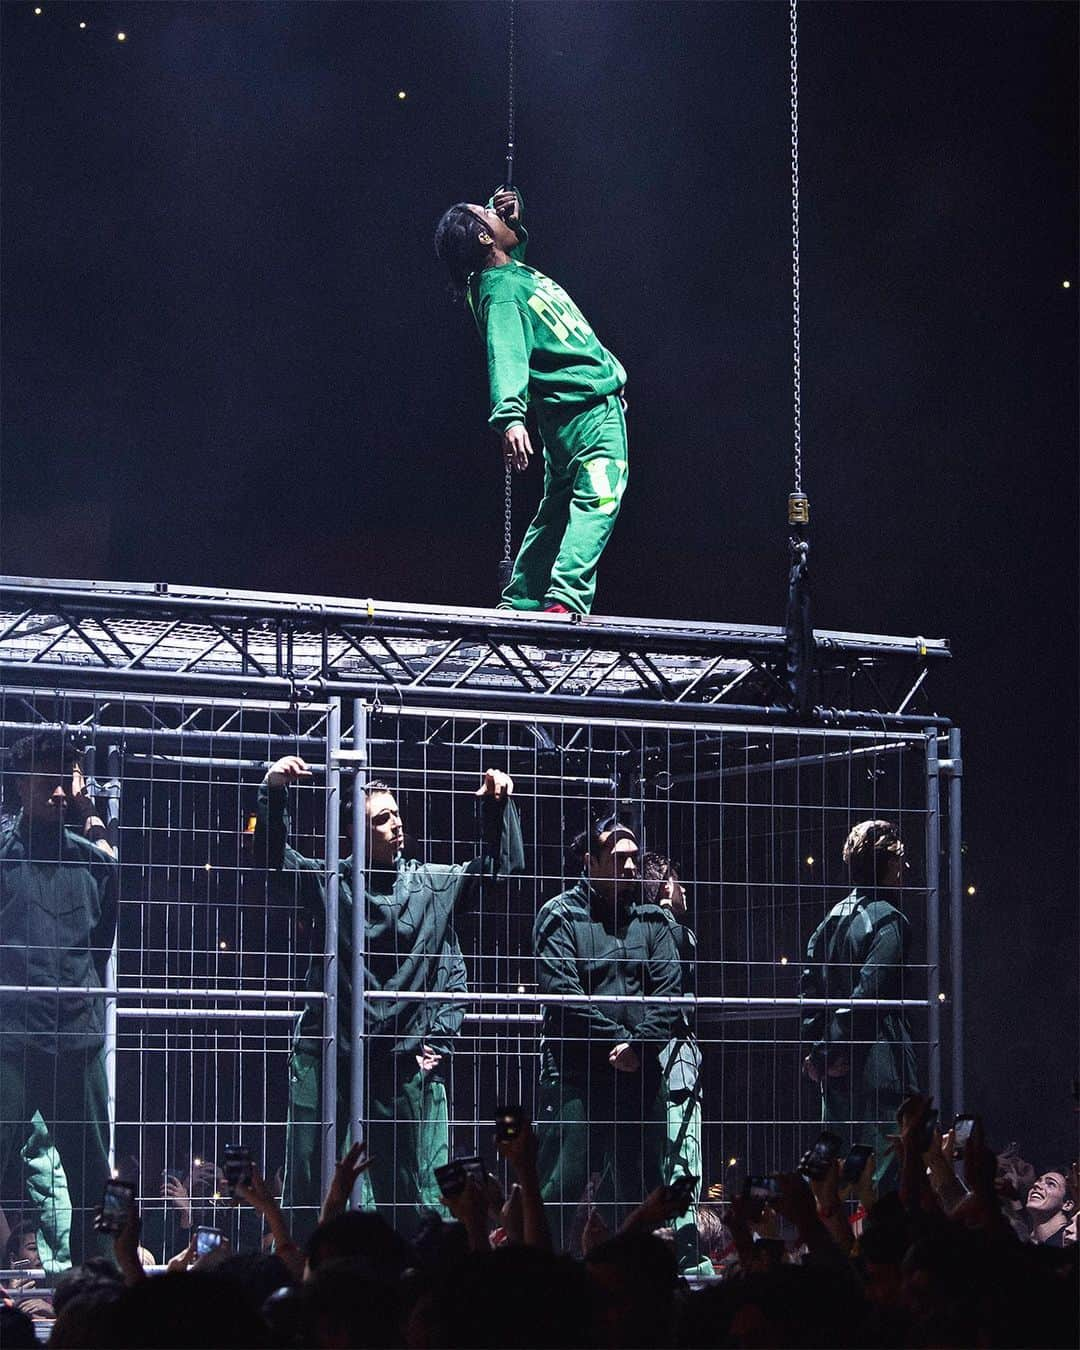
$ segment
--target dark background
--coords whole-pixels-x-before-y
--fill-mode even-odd
[[[500,178],[505,130],[505,6],[498,4],[57,4],[2,5],[3,485],[0,565],[6,573],[173,581],[444,603],[491,604],[500,539],[501,467],[486,417],[482,351],[465,318],[448,306],[430,242],[435,219],[455,199],[482,199]],[[951,638],[957,660],[934,678],[933,706],[963,725],[969,906],[970,1108],[986,1110],[995,1139],[1017,1138],[1040,1167],[1074,1156],[1077,1043],[1076,554],[1076,7],[1064,4],[817,4],[801,9],[804,483],[811,496],[816,625]],[[785,498],[791,484],[790,310],[787,7],[779,4],[551,3],[519,5],[518,171],[533,237],[530,260],[563,283],[630,372],[632,484],[602,570],[596,612],[775,623],[783,613]],[[537,469],[518,489],[517,532],[540,489]]]

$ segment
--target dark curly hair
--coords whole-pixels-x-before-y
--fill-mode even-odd
[[[483,221],[472,211],[467,203],[457,203],[449,208],[440,219],[435,230],[434,243],[436,256],[444,263],[450,274],[449,291],[456,302],[462,302],[467,292],[469,278],[475,272],[482,269],[487,258],[489,246],[480,242],[480,235],[486,228]]]

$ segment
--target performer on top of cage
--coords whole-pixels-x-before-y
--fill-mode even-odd
[[[110,1173],[108,1154],[109,1131],[104,1051],[105,1006],[103,997],[52,992],[66,988],[103,988],[117,921],[117,867],[104,825],[85,787],[79,753],[70,737],[49,730],[24,737],[13,746],[10,759],[21,809],[0,835],[0,984],[24,988],[25,992],[0,994],[0,1174],[3,1197],[26,1193],[27,1140],[40,1139],[40,1120],[49,1133],[42,1157],[58,1156],[66,1178],[55,1176],[46,1210],[63,1210],[65,1188],[72,1212],[51,1215],[50,1245],[62,1247],[63,1231],[70,1220],[70,1258],[76,1266],[92,1255],[106,1253],[110,1244],[93,1231],[92,1221]]]
[[[694,1207],[700,1198],[702,1171],[702,1057],[694,1029],[684,1010],[680,1009],[671,1039],[661,1052],[662,1089],[666,1116],[666,1147],[662,1178],[667,1185],[680,1175],[698,1178],[692,1193],[693,1206],[670,1222],[675,1236],[676,1257],[681,1275],[713,1275],[712,1262],[700,1251]],[[658,905],[670,924],[681,964],[681,993],[693,992],[696,984],[697,939],[687,922],[688,906],[686,890],[670,860],[654,852],[646,852],[642,859],[645,902]]]
[[[904,968],[909,938],[909,921],[892,902],[902,885],[905,871],[904,847],[894,826],[885,820],[865,820],[851,829],[841,854],[855,889],[833,907],[809,940],[800,991],[805,998],[845,1000],[900,999],[904,993]],[[809,1011],[803,1020],[803,1036],[813,1044],[803,1063],[806,1074],[821,1087],[823,1124],[841,1127],[845,1138],[874,1146],[876,1156],[874,1179],[879,1192],[897,1187],[896,1157],[889,1150],[900,1104],[916,1088],[917,1066],[909,1025],[902,1009],[841,1006]]]
[[[557,1219],[564,1232],[592,1174],[600,1174],[595,1200],[618,1208],[636,1204],[660,1182],[664,1139],[661,1053],[677,1031],[679,1008],[646,997],[679,995],[681,988],[679,956],[671,926],[659,906],[644,902],[635,835],[612,815],[573,840],[571,854],[583,871],[574,885],[542,906],[535,920],[533,938],[541,994],[617,996],[625,1003],[546,1003],[542,1028],[538,1160],[544,1199],[557,1204]]]
[[[478,791],[483,818],[483,852],[466,864],[426,864],[406,857],[404,829],[396,800],[388,785],[374,780],[365,785],[368,875],[365,880],[365,984],[369,991],[444,992],[466,989],[465,965],[454,930],[455,910],[484,878],[520,872],[524,866],[523,844],[510,776],[489,768]],[[463,1021],[461,1004],[402,999],[365,1002],[367,1028],[365,1141],[370,1162],[365,1181],[366,1206],[395,1206],[387,1215],[401,1229],[417,1207],[442,1208],[433,1169],[448,1161],[449,1115],[442,1069]],[[320,1202],[319,1143],[322,1002],[311,1002],[300,1016],[290,1067],[284,1206],[294,1211],[294,1234],[313,1228]],[[315,992],[323,988],[322,940],[325,893],[322,862],[302,855],[288,845],[287,786],[311,775],[303,759],[289,755],[274,762],[260,787],[254,849],[255,860],[275,872],[294,873],[300,899],[309,916],[312,954],[305,987]],[[338,1149],[343,1149],[349,1113],[353,868],[350,856],[340,861],[338,967]]]
[[[453,294],[466,299],[486,344],[491,410],[488,423],[501,435],[504,458],[518,472],[527,468],[533,450],[524,419],[530,403],[535,409],[545,460],[544,493],[536,514],[526,532],[499,607],[528,611],[589,613],[594,599],[597,565],[617,516],[628,475],[623,366],[599,341],[573,301],[559,285],[523,262],[528,235],[522,223],[522,200],[515,190],[502,189],[484,206],[462,203],[450,207],[439,221],[435,236],[436,253],[449,270]]]

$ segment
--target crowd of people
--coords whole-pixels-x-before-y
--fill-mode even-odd
[[[854,1185],[843,1185],[840,1159],[810,1169],[807,1154],[795,1170],[772,1177],[764,1198],[750,1185],[741,1194],[700,1204],[689,1211],[711,1260],[712,1278],[680,1278],[672,1222],[688,1203],[677,1187],[660,1185],[611,1232],[585,1196],[573,1249],[559,1250],[541,1190],[536,1136],[529,1123],[494,1146],[513,1180],[505,1196],[494,1176],[460,1178],[442,1197],[449,1219],[433,1211],[410,1240],[377,1213],[347,1207],[368,1162],[359,1143],[339,1162],[316,1228],[302,1245],[295,1242],[280,1204],[256,1168],[235,1187],[235,1200],[259,1216],[272,1248],[235,1253],[224,1242],[202,1255],[196,1235],[162,1273],[148,1273],[140,1258],[140,1215],[133,1203],[112,1240],[112,1260],[96,1257],[62,1275],[51,1292],[10,1280],[0,1311],[0,1345],[33,1346],[41,1329],[53,1346],[435,1347],[1063,1347],[1077,1344],[1077,1167],[1035,1175],[1013,1146],[995,1155],[977,1118],[958,1162],[952,1133],[927,1128],[931,1101],[917,1094],[903,1102],[892,1141],[900,1188],[877,1197],[872,1154]],[[7,1265],[36,1258],[33,1224],[13,1228],[6,1250]]]

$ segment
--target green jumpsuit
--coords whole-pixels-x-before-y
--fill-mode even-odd
[[[808,1011],[803,1021],[803,1037],[812,1043],[810,1055],[821,1069],[845,1056],[850,1064],[847,1074],[822,1078],[822,1122],[836,1128],[845,1142],[872,1144],[876,1153],[875,1181],[879,1191],[896,1188],[897,1172],[894,1159],[888,1152],[890,1134],[896,1134],[896,1110],[917,1082],[917,1064],[909,1026],[903,1010],[842,1006]],[[896,999],[904,997],[904,972],[909,926],[906,917],[878,893],[856,890],[830,910],[809,941],[800,987],[803,997],[839,999]]]
[[[500,435],[515,424],[524,424],[528,406],[534,406],[544,451],[544,495],[524,537],[500,607],[537,611],[557,602],[574,612],[589,613],[595,593],[597,565],[619,510],[628,475],[626,422],[622,394],[627,375],[616,357],[601,345],[578,308],[559,284],[523,263],[528,233],[519,225],[519,241],[509,263],[472,274],[467,299],[486,345],[491,408],[489,423]]]
[[[624,997],[626,1002],[544,1005],[542,1025],[538,1159],[544,1201],[555,1207],[555,1226],[567,1243],[576,1211],[591,1180],[594,1202],[607,1208],[614,1227],[624,1207],[635,1205],[660,1181],[664,1146],[664,1106],[660,1054],[674,1033],[680,1016],[677,1006],[639,1001],[643,995],[674,996],[680,993],[680,963],[670,925],[658,905],[620,903],[617,914],[606,918],[593,889],[584,877],[569,890],[547,902],[536,915],[533,937],[540,993]],[[624,1042],[634,1046],[641,1068],[631,1074],[614,1069],[607,1059],[612,1047]]]
[[[365,1000],[365,1139],[372,1162],[364,1186],[369,1206],[382,1208],[394,1224],[405,1229],[421,1207],[439,1208],[441,1197],[432,1172],[448,1159],[449,1134],[447,1096],[441,1070],[422,1072],[415,1058],[424,1044],[448,1058],[464,1018],[462,1004],[403,1000]],[[434,865],[401,859],[393,869],[371,869],[366,894],[364,989],[372,991],[465,991],[467,972],[453,926],[455,908],[492,877],[521,871],[525,862],[518,814],[512,800],[505,805],[483,798],[485,853],[464,865]],[[312,1229],[321,1203],[319,1142],[321,1110],[322,1003],[311,1002],[300,1016],[290,1067],[284,1204],[293,1214],[294,1236]],[[287,789],[260,787],[254,855],[273,871],[295,874],[300,900],[306,911],[313,954],[304,986],[314,992],[323,989],[322,937],[325,907],[324,863],[303,856],[288,845]],[[338,1147],[341,1152],[348,1136],[353,877],[352,860],[340,861],[338,968]]]
[[[53,1251],[63,1244],[65,1185],[70,1198],[70,1254],[73,1264],[108,1251],[109,1243],[94,1231],[92,1221],[110,1173],[108,1154],[108,1099],[104,1060],[104,998],[28,992],[35,986],[103,988],[117,920],[117,865],[109,855],[75,832],[47,825],[34,828],[32,838],[22,813],[0,836],[0,985],[26,987],[27,992],[0,994],[0,1202],[8,1213],[17,1212],[28,1190],[41,1202],[45,1234]],[[58,1158],[64,1174],[45,1175]]]
[[[663,1179],[668,1184],[677,1176],[692,1175],[698,1178],[691,1207],[672,1222],[680,1274],[709,1275],[715,1274],[711,1261],[700,1253],[694,1207],[699,1199],[703,1174],[701,1052],[690,1020],[680,1011],[674,1034],[660,1056],[666,1117],[666,1146]],[[697,954],[696,936],[689,927],[678,922],[670,908],[662,907],[671,928],[681,962],[683,994],[694,989]]]

